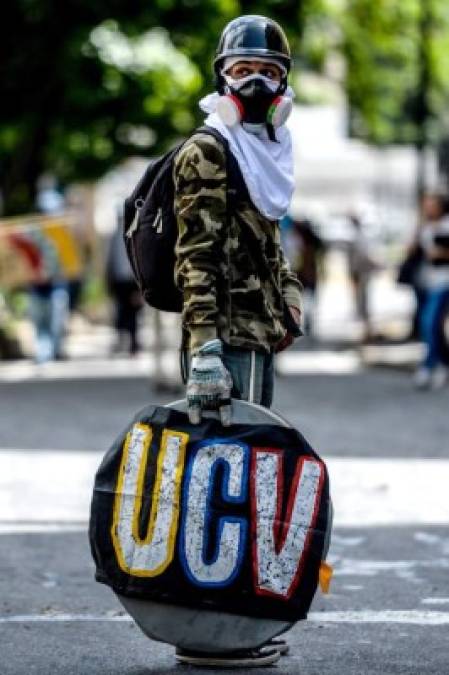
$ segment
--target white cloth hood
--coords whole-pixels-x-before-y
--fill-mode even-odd
[[[209,113],[205,121],[206,125],[216,129],[229,143],[230,150],[238,162],[250,196],[253,203],[260,213],[271,220],[277,220],[285,215],[289,208],[294,188],[294,176],[292,143],[290,131],[283,125],[276,130],[277,143],[269,140],[265,125],[259,134],[246,130],[241,123],[231,128],[227,127],[216,112],[216,106],[219,96],[218,92],[208,95],[200,101],[199,106],[204,112]]]

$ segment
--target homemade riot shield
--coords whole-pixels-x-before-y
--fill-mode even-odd
[[[162,407],[149,406],[140,412],[107,453],[96,475],[89,532],[97,580],[110,586],[146,636],[187,649],[208,652],[257,647],[291,627],[297,621],[306,618],[328,548],[331,523],[331,506],[326,466],[299,432],[276,413],[249,403],[233,400],[232,427],[222,427],[215,412],[206,413],[200,425],[190,425],[184,400]]]

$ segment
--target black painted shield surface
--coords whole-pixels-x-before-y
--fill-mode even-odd
[[[241,615],[291,621],[305,619],[316,590],[329,527],[330,500],[327,470],[323,462],[297,430],[274,425],[236,424],[224,429],[216,419],[206,419],[198,426],[191,425],[184,413],[166,408],[150,406],[140,412],[107,452],[95,478],[89,533],[91,548],[96,565],[96,579],[108,585],[121,595],[196,608],[212,609]]]

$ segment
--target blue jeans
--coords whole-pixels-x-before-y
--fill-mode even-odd
[[[423,365],[427,368],[431,369],[443,362],[441,351],[441,321],[443,312],[446,305],[449,301],[449,288],[444,287],[427,291],[423,305],[420,324],[421,336],[427,347],[427,353]]]
[[[230,373],[233,381],[232,397],[256,403],[268,408],[272,405],[274,382],[274,372],[273,355],[234,347],[223,344],[223,363]]]
[[[36,285],[31,289],[31,316],[35,327],[36,339],[35,359],[38,363],[42,363],[60,357],[65,324],[68,316],[69,297],[66,282],[54,283],[50,282],[46,284]]]

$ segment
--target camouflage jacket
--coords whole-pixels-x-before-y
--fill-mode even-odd
[[[279,224],[261,215],[247,197],[237,201],[228,221],[226,215],[226,155],[223,145],[210,135],[198,132],[183,146],[174,163],[175,207],[179,231],[176,249],[175,280],[183,295],[183,325],[189,335],[189,349],[194,352],[206,341],[218,337],[231,346],[269,352],[285,335],[282,295],[288,305],[300,308],[300,285],[295,275],[291,272],[281,249]],[[253,246],[242,233],[242,227],[252,228],[251,240],[260,244],[258,256],[254,255]],[[265,269],[272,270],[268,277]]]

